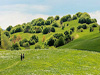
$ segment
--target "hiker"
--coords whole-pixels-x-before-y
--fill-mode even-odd
[[[24,58],[24,53],[23,55],[23,60]]]
[[[21,54],[21,62],[22,60],[22,52]]]

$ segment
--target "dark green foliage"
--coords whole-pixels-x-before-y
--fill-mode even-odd
[[[30,45],[34,45],[35,43],[34,39],[32,40],[30,40],[29,43]]]
[[[80,24],[77,28],[77,29],[81,29],[82,27]]]
[[[90,27],[90,32],[93,32],[94,30],[94,28],[92,27]]]
[[[71,29],[70,31],[70,35],[73,33]]]
[[[23,47],[29,47],[29,42],[25,42],[24,44],[23,42]]]
[[[46,20],[45,24],[48,25],[52,24],[51,23],[50,20]]]
[[[14,27],[10,26],[9,27],[8,26],[6,30],[9,31]]]
[[[54,20],[53,16],[51,16],[46,19],[50,21],[50,25]]]
[[[67,35],[70,33],[67,31],[65,31],[64,34]]]
[[[79,20],[79,23],[86,23],[85,17],[81,17]]]
[[[51,32],[55,32],[55,28],[53,27],[51,27]]]
[[[19,44],[18,43],[14,43],[11,48],[11,50],[20,50],[21,49]]]
[[[31,27],[28,25],[27,25],[24,30],[24,33],[28,33],[30,31]]]
[[[64,38],[61,36],[60,38],[55,41],[54,46],[57,47],[61,46],[65,44]]]
[[[15,26],[17,27],[12,28],[10,31],[11,34],[19,32],[22,32],[23,30],[24,29],[20,26]]]
[[[37,43],[39,40],[37,35],[33,35],[30,39],[31,40],[33,40]]]
[[[47,42],[47,45],[52,46],[54,45],[55,40],[52,36]]]
[[[73,19],[72,18],[68,18],[67,22],[68,21],[72,21]]]
[[[70,15],[63,16],[60,21],[63,22],[67,21],[70,17],[71,19],[71,15],[69,14]]]
[[[42,31],[41,27],[38,27],[35,29],[36,33],[41,33]]]
[[[4,33],[9,39],[10,37],[10,33],[7,31],[5,31]]]
[[[74,33],[75,28],[73,27],[69,29],[72,30]]]
[[[54,37],[58,39],[62,36],[62,37],[65,36],[61,33],[57,33],[53,35]]]
[[[41,46],[38,44],[36,44],[35,47],[35,49],[41,49]]]
[[[99,25],[97,23],[93,23],[92,26],[93,27],[97,27]]]
[[[59,20],[60,17],[57,15],[55,16],[55,20]]]
[[[77,19],[77,15],[73,15],[72,19],[74,20]]]
[[[68,35],[65,35],[64,39],[66,43],[70,42],[71,41],[71,37],[68,33]]]
[[[62,26],[62,30],[64,30],[65,26]]]
[[[77,12],[79,13],[76,13],[77,17],[79,17],[83,14],[81,12]]]
[[[25,38],[23,39],[19,42],[20,46],[23,46],[24,42],[25,43],[29,41]]]
[[[43,34],[46,34],[50,32],[50,28],[48,27],[47,27],[43,29]]]
[[[55,22],[51,24],[53,25],[51,26],[58,27],[60,26]]]
[[[87,25],[83,24],[85,25],[82,25],[83,30],[84,29],[87,29]]]

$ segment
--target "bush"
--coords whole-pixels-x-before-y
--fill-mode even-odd
[[[59,16],[57,14],[55,17],[55,20],[59,20]]]
[[[23,42],[23,47],[29,47],[29,42],[25,42],[24,44]]]
[[[39,27],[38,27],[35,29],[36,33],[41,33],[42,31],[43,30]]]
[[[35,40],[30,40],[29,43],[30,45],[34,45],[35,44]]]
[[[74,33],[75,28],[73,27],[69,29],[72,30]]]
[[[53,26],[51,29],[51,32],[55,32],[55,28]]]
[[[9,27],[8,26],[6,30],[9,31],[14,27],[10,26]]]
[[[46,34],[50,32],[50,28],[47,27],[43,29],[43,34]]]
[[[41,49],[41,46],[38,44],[36,44],[35,47],[35,49]]]
[[[46,20],[45,24],[48,25],[52,24],[51,23],[50,20]]]
[[[71,17],[70,13],[69,15],[63,16],[60,21],[61,22],[63,22],[68,21],[69,17],[70,19]]]
[[[51,24],[53,25],[51,26],[58,27],[60,26],[55,22]]]
[[[65,35],[64,39],[66,43],[67,43],[71,41],[71,36],[69,35]]]
[[[9,39],[10,37],[10,33],[7,31],[5,31],[4,33]]]
[[[23,42],[24,43],[29,41],[25,38],[23,39],[19,42],[20,46],[23,46]]]
[[[57,33],[53,35],[54,37],[58,39],[62,36],[62,37],[65,36],[61,33]]]
[[[76,17],[80,17],[83,13],[79,12],[75,14],[78,16]]]
[[[67,35],[70,33],[67,31],[65,31],[64,34]]]
[[[33,40],[37,43],[39,41],[38,36],[34,35],[29,39],[32,40]]]
[[[73,33],[71,29],[70,31],[70,35]]]
[[[62,26],[62,30],[64,30],[65,26]]]
[[[60,38],[55,41],[54,46],[57,47],[61,46],[65,44],[64,42],[64,38],[61,36]]]
[[[92,26],[93,27],[97,27],[99,25],[97,23],[93,23]]]
[[[77,19],[77,15],[73,15],[72,19],[74,20]]]
[[[17,43],[16,43],[12,45],[11,50],[20,50],[21,49],[19,44]]]
[[[55,40],[52,36],[47,42],[47,45],[52,46],[54,45]]]
[[[83,30],[84,29],[87,29],[87,25],[82,25]]]
[[[77,28],[77,29],[81,29],[82,27],[80,24]]]
[[[93,32],[94,30],[94,28],[92,27],[90,27],[90,32]]]
[[[27,25],[24,30],[24,33],[28,33],[30,31],[31,27],[28,25]]]

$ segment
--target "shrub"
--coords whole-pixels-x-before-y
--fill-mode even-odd
[[[50,20],[46,20],[45,24],[48,25],[52,24],[51,23]]]
[[[31,28],[28,24],[24,29],[24,33],[28,33],[30,30]]]
[[[29,47],[29,42],[25,42],[24,44],[23,42],[23,47]]]
[[[23,46],[23,42],[24,43],[29,41],[25,38],[23,39],[19,42],[20,46]]]
[[[69,17],[70,19],[71,17],[70,13],[69,15],[63,16],[60,21],[61,22],[63,22],[68,21]]]
[[[82,25],[83,30],[84,29],[87,29],[87,25]]]
[[[70,31],[70,35],[73,33],[71,29]]]
[[[94,30],[94,28],[92,27],[90,27],[90,32],[93,32]]]
[[[43,30],[39,27],[38,27],[35,29],[36,33],[41,33],[42,31]]]
[[[61,33],[57,33],[53,35],[55,38],[59,39],[59,37],[63,36],[61,37],[65,36]]]
[[[11,50],[20,50],[21,49],[19,44],[18,43],[14,43],[11,48]]]
[[[6,30],[9,31],[14,27],[10,26],[9,27],[8,26]]]
[[[38,44],[36,44],[35,47],[35,49],[41,49],[41,46]]]
[[[35,40],[29,40],[29,44],[32,45],[36,44],[35,43]]]
[[[77,19],[77,15],[73,15],[72,19],[74,20]]]
[[[54,45],[55,40],[52,36],[47,42],[47,45],[52,46]]]
[[[62,26],[62,30],[64,30],[65,26]]]
[[[55,22],[51,24],[53,25],[51,26],[58,27],[60,26]]]
[[[29,39],[32,40],[33,40],[37,43],[39,41],[38,36],[34,35]]]
[[[50,28],[47,27],[43,29],[43,34],[46,34],[50,32]]]
[[[60,38],[55,41],[54,46],[57,47],[61,46],[65,44],[64,42],[64,38],[61,36]]]
[[[59,20],[59,16],[57,14],[55,17],[55,20]]]
[[[51,32],[55,32],[55,28],[53,26],[51,29]]]
[[[4,33],[9,39],[10,37],[10,33],[7,31],[5,31]]]
[[[75,14],[78,16],[76,17],[80,17],[83,13],[79,12]]]
[[[93,23],[92,26],[93,27],[97,27],[99,25],[97,23]]]
[[[81,29],[82,27],[80,24],[77,28],[77,29]]]
[[[67,43],[71,41],[71,36],[69,35],[65,35],[64,39],[66,43]]]
[[[74,33],[75,28],[73,27],[69,29],[72,30]]]
[[[70,33],[67,31],[65,31],[64,34],[67,35]]]

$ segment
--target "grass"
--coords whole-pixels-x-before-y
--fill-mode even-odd
[[[62,74],[67,75],[84,75],[91,74],[92,75],[96,74],[94,75],[100,74],[100,60],[97,59],[100,59],[100,53],[96,52],[83,51],[79,50],[69,49],[48,49],[46,50],[27,50],[11,51],[0,51],[0,75],[45,75],[43,74],[48,75],[54,75],[52,74],[58,75]],[[20,54],[23,53],[25,54],[25,58],[22,62],[20,59]]]

